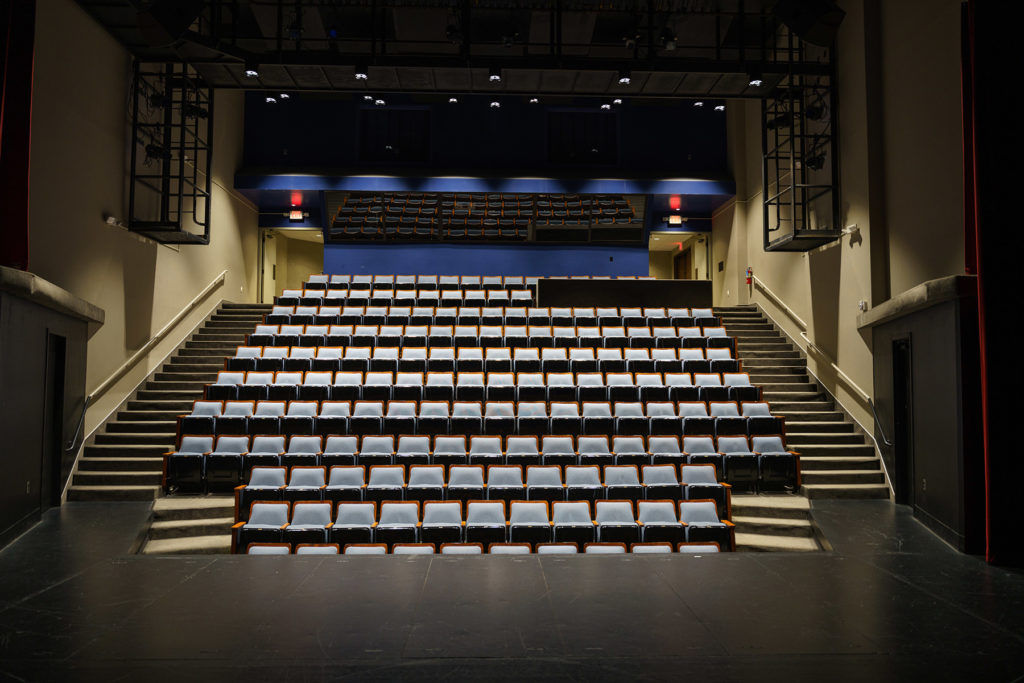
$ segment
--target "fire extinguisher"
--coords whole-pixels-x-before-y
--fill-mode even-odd
[[[746,268],[746,284],[748,285],[752,285],[753,272],[751,267]]]

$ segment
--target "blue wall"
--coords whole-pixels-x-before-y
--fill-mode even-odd
[[[592,275],[605,276],[645,276],[649,274],[648,251],[642,247],[505,245],[421,245],[376,244],[324,245],[324,272],[334,274],[512,275],[537,276]]]

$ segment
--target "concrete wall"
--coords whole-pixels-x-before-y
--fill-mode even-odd
[[[218,92],[215,107],[211,244],[207,246],[164,247],[103,223],[104,212],[123,218],[127,213],[127,152],[130,134],[128,99],[130,61],[127,52],[71,0],[40,0],[37,14],[30,210],[30,270],[105,310],[107,323],[89,341],[87,390],[97,387],[225,269],[227,280],[171,332],[170,336],[95,405],[87,414],[86,431],[91,430],[220,300],[249,301],[255,296],[256,212],[249,202],[229,189],[242,152],[243,97],[239,92]]]
[[[860,395],[837,376],[832,361],[866,393],[873,394],[871,341],[856,329],[859,301],[871,305],[929,279],[963,273],[962,176],[959,95],[959,1],[878,3],[873,0],[847,0],[840,3],[847,13],[838,38],[842,227],[856,225],[858,230],[837,242],[805,254],[763,252],[759,104],[752,102],[728,104],[728,155],[737,186],[736,200],[720,208],[713,217],[712,272],[716,305],[759,303],[802,346],[808,345],[799,335],[803,329],[819,351],[810,350],[809,367],[864,426],[871,426],[870,410]],[[743,284],[747,266],[795,314],[803,326],[760,289]]]

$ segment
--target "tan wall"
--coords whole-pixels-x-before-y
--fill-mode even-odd
[[[92,429],[219,300],[250,301],[255,290],[256,210],[231,189],[242,148],[243,99],[240,92],[217,92],[215,115],[211,244],[207,246],[165,247],[104,223],[103,214],[127,217],[126,152],[130,130],[128,107],[129,59],[127,53],[72,0],[40,0],[37,15],[30,208],[30,271],[105,309],[107,320],[89,342],[87,387],[91,392],[223,271],[227,270],[226,281],[170,333],[169,337],[108,393],[87,414],[86,430]]]
[[[323,244],[288,237],[288,231],[284,231],[274,231],[274,238],[277,250],[277,280],[278,296],[285,289],[302,289],[303,285],[311,274],[323,272]]]
[[[673,260],[674,252],[670,251],[649,251],[649,275],[659,279],[671,279],[674,277],[673,268]]]
[[[840,135],[842,227],[856,225],[858,230],[834,243],[808,253],[767,253],[763,252],[759,104],[752,102],[728,104],[728,151],[738,196],[713,216],[712,267],[715,304],[758,303],[804,348],[801,320],[814,347],[808,355],[809,367],[861,423],[870,427],[871,415],[862,397],[836,374],[832,362],[870,396],[873,386],[870,341],[855,327],[859,301],[872,302],[871,217],[877,217],[878,229],[890,249],[886,274],[894,295],[929,279],[963,272],[963,257],[960,138],[958,94],[959,70],[959,1],[883,3],[880,50],[883,76],[879,90],[881,131],[869,126],[868,72],[865,65],[865,20],[862,0],[841,2],[847,14],[839,36]],[[794,315],[790,315],[761,289],[743,284],[747,266]],[[880,153],[873,166],[868,152],[873,143]],[[720,260],[726,268],[720,274],[716,267]]]

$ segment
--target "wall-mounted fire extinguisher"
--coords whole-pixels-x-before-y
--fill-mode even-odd
[[[753,272],[751,267],[746,268],[746,284],[748,285],[752,285]]]

